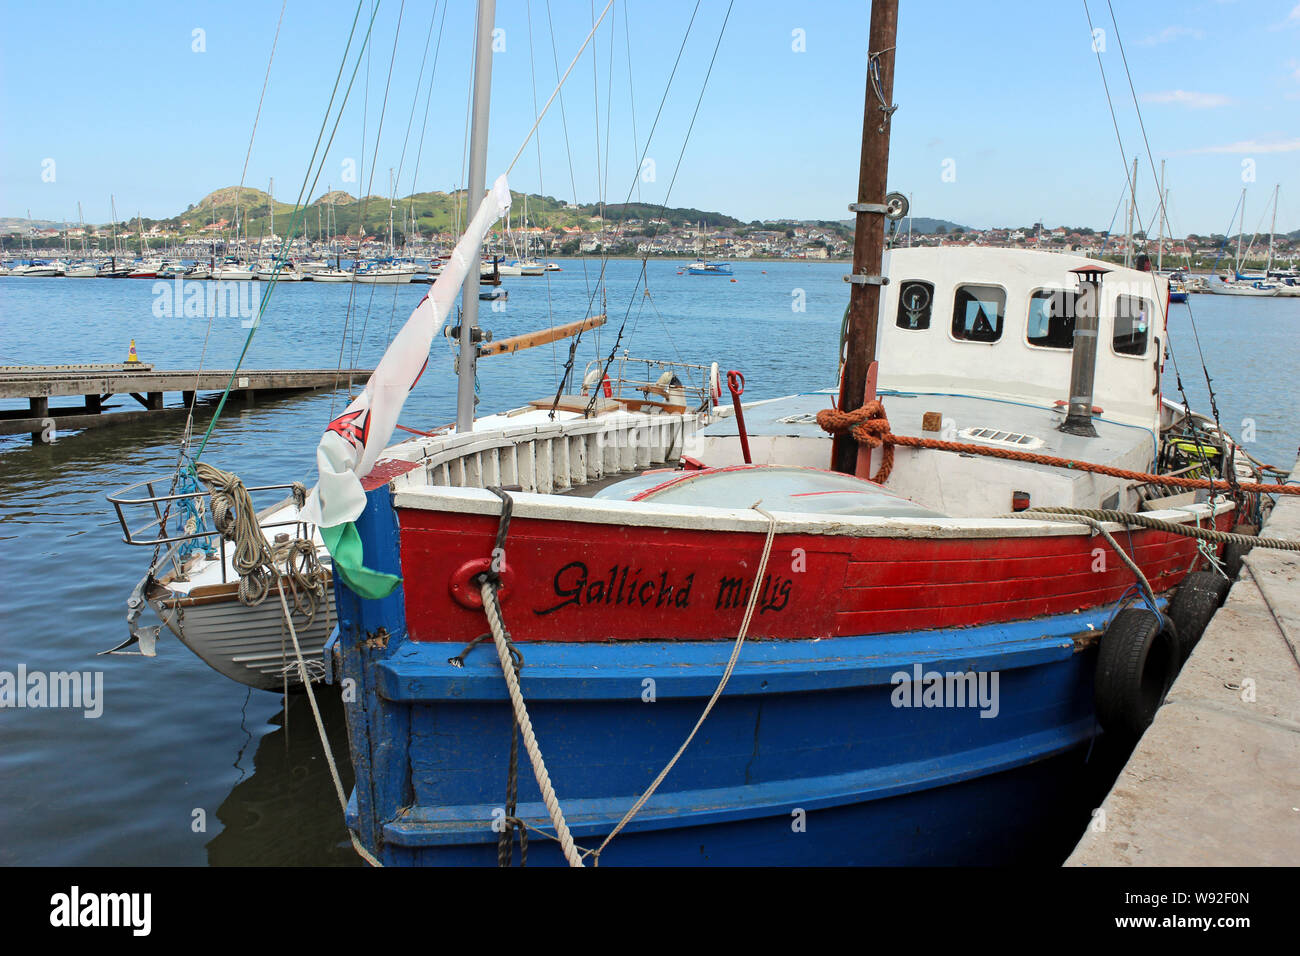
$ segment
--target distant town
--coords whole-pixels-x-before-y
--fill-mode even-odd
[[[343,191],[329,191],[303,210],[274,200],[269,193],[246,187],[229,187],[213,192],[177,216],[159,220],[139,216],[99,225],[0,218],[0,245],[6,258],[43,257],[129,257],[160,254],[177,258],[260,255],[279,250],[292,229],[291,255],[434,257],[451,250],[465,216],[464,191],[424,193],[396,200],[376,195],[358,199]],[[516,194],[510,222],[493,231],[486,248],[497,255],[559,257],[588,256],[742,259],[848,260],[853,252],[852,220],[755,220],[747,223],[717,212],[636,204],[574,204],[550,197]],[[1208,269],[1222,262],[1257,268],[1270,260],[1277,267],[1294,268],[1300,259],[1300,229],[1288,234],[1243,236],[1216,234],[1157,239],[1138,230],[1129,243],[1128,236],[1081,227],[1030,225],[976,229],[940,219],[903,219],[892,229],[894,246],[978,245],[1072,253],[1115,261],[1140,252],[1173,268]]]

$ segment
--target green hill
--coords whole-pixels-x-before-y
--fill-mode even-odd
[[[740,221],[720,213],[688,208],[663,208],[648,204],[571,205],[554,197],[528,194],[527,200],[528,225],[557,232],[577,226],[588,230],[602,215],[606,222],[616,223],[631,220],[665,219],[675,227],[700,223],[712,228],[727,228],[741,225]],[[254,239],[271,231],[271,196],[257,188],[231,186],[215,190],[177,215],[163,220],[142,219],[146,228],[156,224],[193,236],[214,222],[227,221],[222,231],[228,233],[236,219],[236,206],[241,233]],[[320,232],[356,237],[363,228],[366,235],[387,236],[390,209],[388,197],[372,195],[359,199],[340,189],[321,195],[299,212],[296,233],[314,237]],[[421,192],[395,200],[392,212],[396,237],[400,242],[404,235],[403,223],[414,221],[420,234],[453,233],[466,216],[465,190],[450,192]],[[292,202],[274,201],[275,232],[286,237],[294,211]],[[517,228],[524,209],[524,193],[513,193],[512,222]],[[135,225],[133,218],[124,223],[127,229]]]

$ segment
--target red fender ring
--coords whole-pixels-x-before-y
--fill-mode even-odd
[[[491,570],[492,558],[482,558],[466,562],[454,571],[448,582],[450,594],[457,603],[470,610],[480,610],[483,606],[482,595],[476,577]],[[509,597],[513,575],[509,567],[503,562],[500,573],[501,582],[498,588],[498,601],[504,603]]]

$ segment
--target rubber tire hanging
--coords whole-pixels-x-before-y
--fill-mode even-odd
[[[1176,675],[1179,659],[1174,627],[1168,618],[1144,608],[1125,608],[1116,614],[1101,639],[1095,677],[1094,700],[1097,718],[1105,730],[1126,739],[1137,740],[1151,723]]]
[[[1186,662],[1213,616],[1222,605],[1231,586],[1231,582],[1215,571],[1201,571],[1187,574],[1168,605],[1167,613],[1174,626],[1179,653],[1178,664],[1179,669]]]

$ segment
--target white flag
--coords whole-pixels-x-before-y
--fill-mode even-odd
[[[317,448],[318,483],[308,497],[303,514],[306,520],[327,528],[356,520],[365,507],[365,495],[359,480],[370,472],[392,435],[405,400],[427,365],[430,347],[452,310],[470,269],[480,268],[481,246],[490,227],[508,212],[512,199],[504,174],[493,184],[428,294],[424,297],[388,347],[362,393],[327,428]]]

